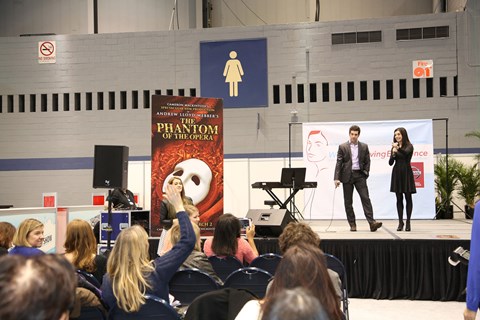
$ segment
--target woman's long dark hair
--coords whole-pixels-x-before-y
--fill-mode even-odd
[[[238,248],[238,244],[237,240],[240,236],[241,227],[240,222],[238,218],[231,214],[227,213],[222,215],[218,220],[215,228],[214,235],[212,242],[212,249],[215,255],[222,256],[234,256],[236,253]]]
[[[265,298],[267,301],[285,289],[292,289],[296,287],[302,287],[308,289],[318,300],[332,320],[340,320],[342,317],[338,297],[336,293],[326,265],[326,259],[322,251],[317,247],[307,243],[300,243],[289,248],[285,253],[282,260],[278,266],[276,271],[274,280]]]
[[[411,143],[409,139],[408,134],[405,128],[401,127],[394,129],[393,142],[396,142],[395,137],[395,132],[398,131],[401,133],[402,137],[402,144],[401,148],[403,149],[407,146],[411,145]]]

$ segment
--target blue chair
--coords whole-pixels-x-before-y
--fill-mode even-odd
[[[275,275],[275,273],[276,269],[282,258],[282,256],[274,253],[267,253],[259,256],[252,261],[249,266],[252,267],[256,267],[264,270],[268,272],[273,275]]]
[[[171,279],[169,283],[169,292],[183,305],[188,305],[197,297],[204,293],[216,290],[218,289],[218,284],[210,275],[196,268],[190,269],[178,270]]]
[[[217,256],[212,256],[208,258],[211,263],[215,273],[219,276],[221,280],[225,282],[226,278],[234,271],[244,267],[244,266],[236,257],[232,256],[221,257]]]
[[[224,287],[227,287],[241,289],[246,289],[250,291],[255,294],[259,298],[264,298],[269,281],[273,276],[268,272],[264,270],[258,268],[252,267],[246,267],[235,271],[225,280]]]
[[[71,318],[69,319],[84,320],[102,320],[106,319],[104,312],[104,311],[97,307],[82,307],[81,310],[80,316],[76,318]]]
[[[348,306],[349,302],[348,299],[347,276],[344,264],[336,257],[330,254],[325,253],[327,264],[328,269],[335,271],[339,275],[341,283],[342,297],[341,296],[342,306],[342,310],[346,319],[349,320],[349,311]]]
[[[149,319],[176,320],[180,320],[180,317],[172,306],[168,305],[170,304],[164,300],[153,295],[145,294],[146,302],[137,312],[129,313],[115,306],[109,311],[108,319],[113,320],[126,320]]]
[[[89,283],[93,285],[97,288],[100,289],[101,287],[101,285],[99,281],[90,273],[83,270],[77,269],[77,273],[83,276]]]

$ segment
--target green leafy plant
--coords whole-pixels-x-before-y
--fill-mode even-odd
[[[459,162],[453,158],[448,157],[448,170],[447,167],[447,157],[443,155],[434,166],[435,181],[435,185],[437,192],[436,202],[437,208],[443,210],[447,211],[451,203],[454,191],[459,182],[458,173]]]
[[[457,170],[457,174],[459,182],[460,182],[457,186],[458,194],[464,199],[466,203],[470,208],[474,208],[476,198],[480,196],[480,171],[477,164],[471,165],[467,165],[463,163],[459,163]]]
[[[480,139],[480,130],[475,130],[477,131],[472,131],[465,134],[465,137],[475,137],[479,139]],[[475,157],[475,158],[478,164],[480,161],[480,154],[477,154]]]

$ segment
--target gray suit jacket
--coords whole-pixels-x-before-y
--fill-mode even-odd
[[[349,183],[352,175],[352,159],[350,145],[349,141],[340,145],[337,154],[337,158],[334,177],[334,180],[338,180],[344,183]],[[362,171],[367,179],[369,175],[370,165],[370,155],[368,145],[364,143],[358,142],[359,158],[359,163],[361,172]]]

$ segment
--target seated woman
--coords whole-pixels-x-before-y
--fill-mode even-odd
[[[184,205],[185,212],[189,215],[190,221],[194,224],[198,226],[198,225],[200,221],[198,208],[192,205]],[[163,242],[163,248],[157,250],[157,254],[159,255],[163,255],[171,249],[173,245],[171,241],[171,227],[168,231],[167,229],[166,235]],[[173,222],[173,226],[177,225],[178,227],[178,219],[174,219]]]
[[[85,271],[94,275],[94,276],[101,285],[103,277],[106,271],[106,265],[107,259],[105,256],[96,254],[97,250],[97,243],[92,228],[88,222],[80,219],[74,219],[67,226],[65,244],[64,242],[65,256],[77,269]]]
[[[213,238],[208,238],[204,244],[204,251],[207,256],[234,256],[243,263],[249,263],[259,255],[254,241],[255,229],[254,225],[247,227],[246,231],[247,241],[241,237],[241,225],[238,218],[231,214],[227,213],[222,215],[218,220],[215,229]]]
[[[318,300],[331,320],[338,320],[342,319],[342,315],[335,290],[328,273],[324,253],[317,247],[303,242],[289,248],[285,253],[277,268],[275,275],[275,279],[272,284],[263,301],[256,300],[252,300],[246,303],[235,319],[235,320],[252,319],[261,319],[264,306],[269,304],[269,300],[273,298],[285,289],[292,289],[296,287],[301,287],[309,290]]]
[[[12,241],[16,230],[14,226],[8,222],[0,222],[0,256],[3,255],[8,254],[8,250],[12,247]]]
[[[44,239],[44,227],[43,223],[35,219],[25,219],[19,226],[14,236],[13,241],[14,247],[9,252],[9,254],[17,254],[25,256],[30,256],[41,255],[45,253],[39,249],[43,245]]]
[[[166,196],[176,210],[181,232],[181,239],[173,248],[164,255],[156,258],[153,262],[149,260],[149,250],[148,235],[143,227],[135,225],[121,231],[109,256],[107,264],[107,272],[104,277],[101,289],[103,299],[110,308],[116,305],[121,309],[127,312],[137,312],[145,302],[144,294],[148,293],[155,295],[169,302],[169,291],[168,284],[171,278],[193,250],[196,240],[192,225],[184,208],[180,193],[171,185],[167,185]]]
[[[192,223],[193,228],[197,239],[194,249],[192,252],[183,263],[180,269],[195,268],[199,269],[210,275],[220,286],[224,285],[222,281],[215,272],[210,262],[205,254],[201,250],[201,246],[200,229],[197,225]],[[169,231],[171,232],[170,241],[174,246],[180,239],[180,229],[178,225],[174,225]]]
[[[165,244],[165,239],[168,239],[167,232],[172,226],[176,217],[176,212],[174,207],[166,197],[164,196],[161,203],[160,210],[160,222],[163,229],[160,237],[159,242],[157,253],[159,256],[163,254],[162,250],[164,249]],[[179,192],[184,206],[187,205],[193,205],[193,201],[190,197],[186,196],[185,191],[182,180],[178,177],[174,176],[168,180],[167,186],[170,185],[172,186]]]

